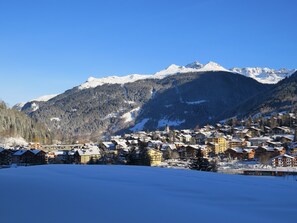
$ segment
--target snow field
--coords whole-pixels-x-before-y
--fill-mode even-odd
[[[0,210],[1,222],[9,223],[24,222],[32,223],[63,222],[168,222],[230,222],[253,223],[262,222],[296,222],[297,200],[297,182],[286,178],[260,177],[253,177],[202,172],[195,171],[129,166],[93,166],[71,165],[48,165],[44,166],[23,167],[0,170],[0,185],[1,195]]]

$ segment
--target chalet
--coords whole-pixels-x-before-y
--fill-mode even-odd
[[[233,159],[235,159],[242,160],[243,158],[243,149],[241,148],[231,148],[227,149],[224,153],[229,157]]]
[[[211,134],[207,132],[203,132],[201,131],[197,133],[196,132],[195,136],[194,136],[197,143],[201,143],[201,144],[205,142],[206,140],[210,135]]]
[[[263,146],[259,146],[255,151],[255,158],[266,157],[266,156],[271,158],[272,157],[274,156],[274,149],[273,147]]]
[[[0,149],[0,166],[3,165],[10,165],[12,162],[12,151],[7,149],[1,148]]]
[[[264,133],[261,129],[257,128],[252,126],[252,128],[251,126],[248,130],[248,134],[249,134],[253,137],[258,137]]]
[[[42,150],[33,149],[32,151],[32,149],[30,150],[34,155],[34,160],[33,164],[38,164],[38,165],[42,164],[46,164],[47,163],[46,156],[46,152],[45,152]]]
[[[255,149],[249,148],[244,148],[243,151],[243,159],[246,160],[253,160],[255,157]]]
[[[244,147],[244,141],[238,138],[232,138],[232,139],[228,141],[228,147],[231,148],[240,148]]]
[[[93,147],[86,149],[80,149],[75,152],[74,159],[76,164],[93,164],[98,162],[101,156],[100,150],[97,146],[93,146]]]
[[[280,155],[276,157],[272,158],[272,165],[275,167],[296,167],[297,165],[297,158],[292,156],[286,155],[288,154],[284,154]]]
[[[249,141],[250,143],[251,141],[251,145],[254,146],[259,146],[267,144],[270,140],[271,141],[273,140],[269,137],[252,137],[254,138],[250,138]]]
[[[281,134],[279,135],[273,135],[272,137],[274,140],[275,141],[281,142],[283,144],[288,144],[294,141],[294,135],[286,134]]]
[[[270,131],[274,134],[290,134],[291,131],[290,128],[283,126],[281,127],[276,127],[272,128],[272,131]]]
[[[180,157],[180,158],[184,159],[188,159],[195,158],[198,156],[201,157],[202,155],[201,156],[201,151],[199,145],[185,145],[187,146],[183,146],[180,148],[178,150]]]
[[[114,139],[110,141],[116,146],[114,147],[118,150],[119,149],[126,149],[128,146],[126,142],[126,140],[120,139]]]
[[[63,164],[69,164],[74,163],[74,157],[75,151],[71,150],[55,150],[47,153],[48,163]],[[78,150],[77,148],[76,150]]]
[[[181,134],[180,136],[180,140],[185,143],[189,143],[191,141],[192,137],[190,134]]]
[[[271,141],[273,142],[267,142],[267,145],[271,147],[278,147],[282,146],[282,143],[281,142],[277,142]]]
[[[255,153],[255,157],[257,158],[265,156],[272,158],[273,157],[285,154],[286,153],[286,149],[283,147],[274,147],[264,146],[260,146],[256,149]]]
[[[159,140],[152,140],[148,141],[148,142],[147,146],[152,148],[159,149],[161,148],[163,143]]]
[[[244,138],[247,134],[248,136],[248,132],[249,130],[248,129],[244,129],[234,128],[233,136],[235,137],[242,138]]]
[[[163,144],[161,148],[161,150],[163,154],[163,158],[166,159],[175,159],[179,158],[179,154],[176,148],[175,144]]]
[[[116,148],[115,144],[111,142],[102,142],[100,145],[102,149],[106,151],[109,150],[115,150]]]
[[[147,155],[150,167],[151,166],[157,166],[161,163],[162,159],[162,152],[158,151],[160,150],[152,149],[148,149],[147,151]]]
[[[21,165],[38,165],[45,164],[46,162],[46,154],[44,151],[40,150],[31,150],[21,149],[23,150],[19,150],[13,153],[12,157],[12,161],[14,164]]]

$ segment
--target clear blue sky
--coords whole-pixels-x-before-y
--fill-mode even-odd
[[[293,0],[139,0],[106,0],[102,1],[80,0],[0,0],[0,75],[1,79],[0,98],[12,105],[17,102],[29,100],[47,94],[60,93],[83,82],[90,76],[100,77],[110,75],[123,75],[133,73],[153,73],[162,69],[173,63],[183,65],[197,60],[203,63],[214,61],[228,68],[233,67],[262,66],[274,68],[297,68],[296,62],[297,42],[297,25],[296,21],[297,1]]]

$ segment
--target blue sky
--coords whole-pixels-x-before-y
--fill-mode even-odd
[[[111,0],[105,1],[75,0],[0,0],[0,75],[1,79],[0,98],[12,105],[17,102],[29,100],[47,94],[60,93],[83,82],[90,76],[100,77],[110,75],[123,75],[133,73],[149,74],[160,70],[173,63],[183,65],[197,60],[203,63],[214,61],[225,67],[245,67],[262,66],[274,68],[296,68],[297,37],[296,20],[297,1],[293,0],[148,0]]]

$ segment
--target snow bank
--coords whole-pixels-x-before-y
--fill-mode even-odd
[[[23,222],[38,223],[96,222],[165,223],[197,222],[260,223],[266,222],[273,223],[285,222],[287,223],[296,222],[297,200],[297,182],[283,178],[238,176],[192,171],[143,167],[118,166],[50,165],[44,166],[25,167],[0,170],[0,176],[1,182],[0,187],[1,195],[0,210],[1,222],[10,223]]]

